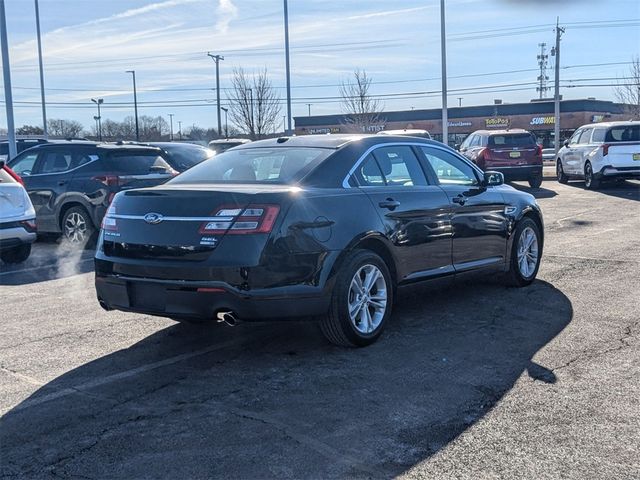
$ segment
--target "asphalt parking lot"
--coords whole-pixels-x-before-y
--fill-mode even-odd
[[[631,182],[594,192],[583,190],[581,182],[564,186],[548,178],[536,193],[546,218],[545,254],[537,281],[527,289],[506,289],[493,280],[442,287],[417,287],[405,290],[381,341],[367,349],[349,350],[330,346],[311,322],[199,327],[182,326],[165,319],[101,310],[94,298],[91,252],[69,252],[53,242],[36,244],[31,259],[19,267],[0,266],[0,383],[0,475],[9,478],[345,478],[422,478],[639,479],[640,463],[640,182]]]

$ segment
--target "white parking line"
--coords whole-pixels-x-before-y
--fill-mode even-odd
[[[59,265],[59,263],[53,263],[51,264],[41,265],[41,266],[22,269],[20,270],[13,270],[4,272],[0,272],[0,276],[12,274],[22,273],[40,270],[42,269],[51,268],[55,267]],[[83,263],[89,262],[94,260],[93,257],[77,261],[78,264]]]
[[[87,382],[74,386],[65,388],[61,390],[26,401],[13,408],[4,409],[0,414],[4,415],[8,411],[16,412],[28,408],[73,394],[84,393],[89,390],[94,388],[139,375],[148,371],[173,364],[196,357],[241,344],[243,340],[241,337],[236,339],[191,352],[182,354],[135,368],[103,377],[99,377]]]

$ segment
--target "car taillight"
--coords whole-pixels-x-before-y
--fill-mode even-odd
[[[28,232],[36,232],[37,228],[36,222],[34,218],[33,220],[25,220],[20,222],[23,226]]]
[[[20,176],[16,173],[9,167],[6,165],[4,165],[3,168],[13,179],[22,185],[25,186],[24,182]]]
[[[485,162],[489,157],[489,152],[488,148],[485,147],[479,151],[475,159],[475,162],[478,167],[483,168],[484,168]]]
[[[116,214],[115,202],[112,202],[108,208],[106,213],[103,218],[101,226],[103,230],[113,231],[117,231],[118,227],[117,226],[117,221],[114,215]]]
[[[279,205],[248,205],[247,207],[229,206],[221,206],[214,214],[216,218],[202,224],[199,230],[200,234],[245,234],[270,233],[272,229],[280,209]]]
[[[611,145],[607,144],[603,144],[602,147],[602,155],[607,157],[609,149]]]

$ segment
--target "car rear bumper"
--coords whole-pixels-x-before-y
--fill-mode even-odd
[[[98,299],[103,308],[181,319],[215,319],[217,313],[231,311],[239,320],[275,320],[286,318],[320,315],[328,311],[331,296],[324,293],[321,288],[307,285],[294,285],[282,287],[248,290],[243,290],[221,281],[184,281],[147,279],[114,275],[96,275],[95,284]]]
[[[542,176],[543,168],[542,164],[538,165],[531,165],[507,167],[486,167],[484,171],[496,171],[502,173],[506,181],[521,180],[527,180],[533,177]]]
[[[598,174],[601,178],[640,178],[640,165],[636,166],[626,167],[618,167],[607,165],[602,168]]]
[[[21,222],[5,222],[0,224],[0,247],[5,248],[10,248],[32,243],[36,240],[36,233],[27,227],[23,226]],[[35,219],[29,219],[32,223]]]

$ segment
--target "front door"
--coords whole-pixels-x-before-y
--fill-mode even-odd
[[[356,179],[360,187],[368,196],[377,211],[384,225],[386,235],[395,247],[399,281],[409,280],[432,276],[452,271],[451,260],[451,230],[449,222],[448,199],[445,193],[436,185],[430,185],[416,154],[412,147],[407,145],[380,146],[367,156],[355,174]]]
[[[505,261],[508,230],[508,223],[505,213],[505,202],[501,193],[494,187],[482,187],[476,170],[463,159],[450,151],[433,146],[420,147],[427,165],[438,180],[440,187],[447,195],[451,211],[452,241],[452,263],[457,272],[501,264]]]

